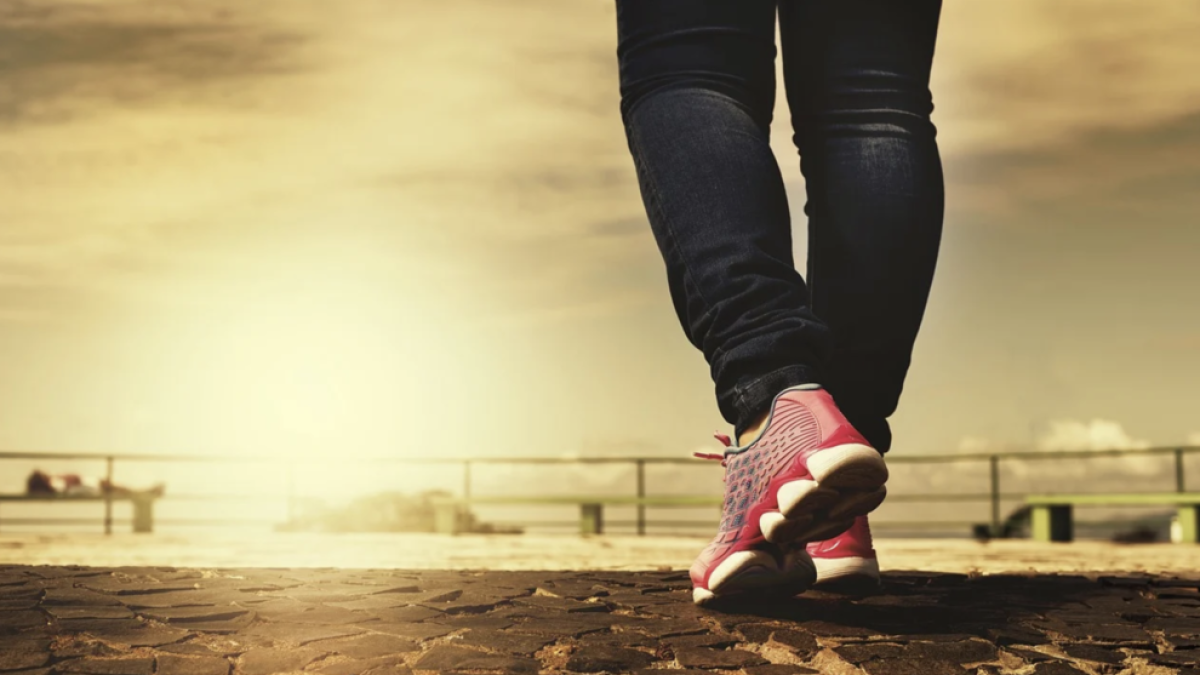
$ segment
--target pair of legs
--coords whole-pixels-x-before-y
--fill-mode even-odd
[[[887,418],[895,411],[930,288],[941,235],[944,193],[928,86],[941,0],[617,0],[622,115],[650,223],[664,258],[671,297],[685,333],[710,364],[720,411],[739,437],[756,429],[777,393],[796,384],[820,383],[832,394],[842,412],[878,451],[886,452],[892,442]],[[782,178],[768,141],[775,96],[775,27],[778,14],[785,87],[807,192],[808,242],[807,285],[794,264],[790,214]]]

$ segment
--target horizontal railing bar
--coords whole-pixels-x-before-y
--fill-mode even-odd
[[[0,496],[0,502],[14,502],[85,503],[106,502],[105,496],[89,495],[70,496],[66,495],[24,494],[5,494]],[[131,501],[129,496],[113,496],[112,501],[116,502]]]
[[[715,466],[712,462],[677,456],[640,457],[636,456],[580,457],[418,457],[376,456],[359,458],[358,463],[371,464],[464,466],[469,464],[562,466],[574,464],[649,464]],[[958,462],[1008,460],[1051,460],[1162,455],[1180,456],[1200,452],[1200,445],[1146,448],[1040,452],[1025,451],[922,455],[891,455],[890,464],[945,464]],[[522,496],[473,496],[466,503],[482,506],[569,506],[584,503],[601,503],[613,508],[704,508],[720,505],[722,497],[697,495],[653,496],[520,497]],[[237,462],[324,465],[336,460],[322,457],[285,458],[259,455],[177,454],[26,452],[2,451],[0,459],[68,460],[224,463]],[[1041,492],[995,493],[988,491],[977,493],[936,493],[892,494],[889,501],[911,503],[1013,501],[1047,499]],[[1117,506],[1144,505],[1149,501],[1163,505],[1191,499],[1191,494],[1165,493],[1151,499],[1142,494],[1125,497],[1097,493],[1095,497],[1078,495],[1050,496],[1079,504],[1091,503]],[[294,498],[289,494],[207,494],[184,493],[163,495],[169,501],[274,501]],[[159,523],[171,525],[229,525],[252,526],[274,524],[278,521],[261,519],[158,519]],[[876,521],[878,527],[913,527],[930,528],[975,525],[976,521]],[[40,502],[105,501],[104,497],[72,497],[25,495],[0,495],[2,502],[36,501]],[[97,520],[77,518],[0,518],[0,524],[94,524]],[[665,521],[645,519],[646,525],[692,526],[692,521]],[[559,522],[514,521],[510,524],[532,527],[558,526]],[[711,521],[695,521],[697,527],[711,527]],[[577,520],[561,522],[562,527],[575,527]],[[611,526],[625,525],[626,521],[609,520]],[[113,501],[129,498],[114,495]],[[131,521],[122,519],[112,522],[127,523]]]
[[[1200,493],[1192,492],[1157,492],[1155,493],[1039,493],[1028,496],[1025,501],[1031,505],[1044,505],[1067,504],[1079,506],[1164,506],[1194,504],[1200,504]]]
[[[0,452],[0,459],[85,460],[103,461],[109,459],[129,461],[222,463],[237,462],[305,464],[346,463],[345,457],[288,457],[245,455],[150,454],[119,453]],[[715,463],[704,460],[682,457],[644,457],[632,456],[610,457],[403,457],[376,456],[355,458],[350,461],[362,463],[433,464],[460,464],[467,462],[474,464],[573,464],[622,463],[638,462],[703,466]]]
[[[219,493],[208,494],[194,493],[167,493],[157,499],[168,502],[179,501],[202,501],[225,500],[258,501],[283,501],[292,497],[286,493],[270,494],[253,494]],[[297,496],[298,499],[303,497]]]
[[[966,521],[896,521],[874,520],[870,523],[874,529],[903,528],[920,528],[925,529],[967,527],[985,523],[981,519]],[[273,526],[281,524],[274,520],[221,519],[163,519],[155,518],[155,525],[188,526],[213,525],[256,526]],[[41,525],[45,524],[60,525],[103,525],[102,519],[96,518],[1,518],[0,530],[7,525]],[[547,527],[579,528],[578,519],[547,521],[523,521],[489,520],[488,524],[500,526]],[[716,524],[718,520],[688,520],[684,521],[647,519],[646,526],[709,528]],[[606,520],[605,526],[636,526],[637,520]],[[1076,520],[1075,525],[1113,525],[1111,520]],[[113,518],[114,525],[128,525],[132,523],[132,518]],[[393,534],[417,533],[398,531]],[[1124,524],[1131,525],[1137,523],[1132,521]],[[288,530],[281,534],[290,534]],[[376,534],[390,533],[385,531]]]
[[[592,499],[616,506],[636,506],[636,497],[620,495],[612,497],[532,497],[491,495],[476,495],[467,501],[473,503],[496,506],[528,504],[533,505],[548,505],[580,503]],[[234,493],[212,494],[184,493],[178,494],[168,492],[155,499],[164,502],[185,501],[214,501],[231,500],[254,501],[276,501],[289,499],[288,494],[238,494]],[[887,498],[888,503],[936,501],[989,501],[992,496],[986,493],[890,493]],[[29,496],[14,494],[0,496],[0,501],[73,502],[84,502],[105,501],[103,496],[64,497],[60,496]],[[657,495],[644,498],[643,503],[652,509],[656,502],[669,501],[678,497],[684,501],[693,500],[697,506],[706,506],[711,502],[720,503],[722,498],[718,495]],[[1023,492],[1000,494],[1001,500],[1021,500],[1035,494],[1040,495],[1045,493]],[[114,497],[112,501],[129,501],[130,497]]]
[[[673,508],[690,507],[701,508],[720,505],[724,499],[718,495],[658,495],[641,498],[627,495],[545,496],[499,495],[474,495],[466,500],[450,496],[444,499],[483,506],[568,506],[584,504],[600,504],[614,508],[631,507],[643,505],[649,508]],[[992,497],[986,493],[975,494],[969,493],[915,493],[911,494],[889,494],[887,502],[921,502],[990,501]],[[1000,499],[1014,501],[1024,499],[1029,493],[1001,493]]]
[[[975,520],[947,521],[903,521],[871,520],[871,527],[877,529],[900,528],[920,528],[924,529],[969,527],[985,523],[985,518]],[[569,520],[543,521],[532,523],[525,521],[487,521],[493,525],[579,528],[579,519]],[[714,519],[710,521],[700,520],[676,521],[647,519],[646,526],[678,526],[713,527],[718,521]],[[637,520],[614,520],[604,519],[604,526],[636,526]],[[1114,525],[1112,520],[1076,520],[1075,525]],[[1137,521],[1121,521],[1119,525],[1136,525]]]
[[[492,495],[475,495],[467,502],[493,506],[518,505],[563,505],[599,502],[614,506],[636,506],[639,498],[622,495],[613,496],[561,497],[549,496],[535,497]],[[279,501],[289,499],[288,494],[246,494],[226,493],[222,494],[166,493],[154,499],[165,502],[190,501]],[[699,507],[720,504],[723,497],[717,495],[658,495],[645,497],[640,502],[650,508],[693,505]],[[965,501],[990,501],[991,495],[984,493],[922,493],[898,494],[892,493],[887,498],[888,502]],[[104,496],[75,496],[0,494],[0,502],[23,502],[80,503],[103,502]],[[1006,500],[1020,500],[1037,493],[1002,493],[999,498]],[[131,501],[130,496],[113,496],[114,502]]]
[[[0,528],[15,524],[29,525],[30,524],[81,524],[99,526],[103,526],[104,522],[103,517],[83,518],[32,518],[24,517],[20,518],[8,517],[4,517],[0,519]],[[115,518],[111,521],[115,524],[128,524],[132,523],[132,519],[123,519]]]
[[[871,527],[968,527],[980,523],[980,520],[957,521],[871,521]],[[669,525],[680,526],[713,527],[718,521],[717,519],[709,520],[663,520],[649,519],[645,521],[648,526],[658,525],[662,526]],[[556,526],[577,528],[579,524],[578,519],[570,520],[542,521],[536,524],[541,527]],[[613,520],[605,518],[603,522],[606,528],[611,525],[618,525],[627,526],[636,525],[637,520]],[[531,525],[524,521],[488,521],[489,523],[499,525]]]
[[[948,528],[970,527],[976,524],[982,523],[984,518],[973,520],[932,521],[886,520],[871,520],[870,525],[872,529],[901,528],[919,528],[930,529],[943,527]]]
[[[570,527],[579,528],[579,518],[572,520],[558,520],[538,521],[516,520],[499,520],[487,519],[486,524],[494,526],[509,527]]]
[[[1178,451],[1186,454],[1200,451],[1200,446],[1171,446],[1148,448],[1065,451],[1020,451],[985,453],[939,454],[917,455],[896,455],[888,454],[887,459],[888,464],[905,463],[924,463],[966,461],[984,461],[997,457],[1003,460],[1012,459],[1040,460],[1047,459],[1066,459],[1086,457],[1109,457],[1137,455],[1171,454]]]
[[[887,503],[904,502],[932,502],[981,501],[986,502],[992,500],[992,495],[986,492],[977,494],[969,493],[918,493],[903,494],[888,493]],[[1002,500],[1020,500],[1026,497],[1028,493],[1001,493],[998,497]]]
[[[153,498],[159,501],[207,501],[212,500],[279,501],[289,499],[287,493],[262,494],[214,493],[210,494],[190,493],[172,493],[168,492]],[[0,502],[51,502],[55,503],[90,502],[102,502],[106,500],[105,495],[66,495],[10,493],[0,495]],[[112,501],[117,502],[133,501],[134,496],[127,494],[112,495]]]
[[[155,517],[155,526],[164,525],[236,525],[240,526],[261,525],[268,525],[272,526],[280,524],[278,520],[258,519],[198,519],[176,518],[159,518]]]
[[[683,457],[645,456],[586,457],[408,457],[375,456],[358,458],[351,461],[366,463],[435,464],[546,464],[648,463],[717,466],[715,462]],[[105,460],[112,458],[117,460],[136,461],[225,462],[286,462],[290,464],[319,464],[331,462],[346,463],[346,458],[286,457],[254,455],[228,455],[108,453],[101,452],[81,453],[15,451],[2,451],[0,459],[34,459]],[[1200,446],[1165,446],[1150,448],[1061,451],[1012,451],[1008,452],[911,455],[888,455],[888,463],[947,463],[965,461],[984,461],[996,457],[1003,459],[1026,459],[1031,460],[1121,456],[1200,452]]]
[[[715,526],[719,523],[719,519],[708,520],[704,521],[698,520],[653,520],[649,519],[645,521],[647,526],[655,525],[660,526],[666,526],[701,527],[710,528]],[[606,518],[603,523],[606,529],[610,526],[627,526],[632,527],[638,524],[638,520],[611,520]]]
[[[634,506],[639,505],[663,507],[699,507],[720,506],[724,499],[720,496],[637,497],[633,496],[590,496],[548,496],[538,497],[516,496],[473,496],[469,499],[447,498],[447,501],[464,502],[474,505],[512,506],[577,506],[583,504],[602,504],[608,506]]]
[[[969,521],[874,521],[870,522],[873,528],[902,527],[926,527],[930,528],[943,527],[968,527],[982,522],[977,520]],[[679,526],[712,527],[718,522],[717,520],[707,521],[696,520],[680,521],[646,520],[647,526],[654,525],[664,526],[668,524]],[[612,526],[625,526],[636,525],[637,520],[616,520],[604,519],[605,528]],[[578,526],[578,520],[573,521],[560,521],[565,526]]]

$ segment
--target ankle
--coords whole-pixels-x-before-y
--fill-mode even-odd
[[[771,412],[770,406],[766,411],[755,417],[751,424],[739,434],[735,440],[738,447],[744,447],[748,442],[752,442],[758,438],[766,424]],[[783,393],[793,389],[806,390],[818,390],[822,388],[820,384],[816,383],[806,383],[804,384],[791,386],[777,394],[776,398]],[[771,408],[775,404],[771,402]]]
[[[754,419],[754,421],[737,437],[736,442],[739,447],[744,447],[746,443],[758,437],[766,423],[769,414],[765,412]]]

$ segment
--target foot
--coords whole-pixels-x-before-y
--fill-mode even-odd
[[[881,584],[879,567],[866,515],[855,518],[853,525],[845,532],[833,538],[808,544],[807,551],[813,560],[817,574],[816,585],[824,590],[838,591],[855,594],[869,593],[878,590]]]
[[[785,389],[773,400],[765,425],[755,440],[743,447],[727,447],[724,457],[726,491],[719,533],[702,552],[691,568],[694,601],[701,605],[723,597],[746,594],[793,595],[807,589],[816,580],[816,571],[805,547],[808,542],[826,540],[845,532],[857,517],[873,510],[884,500],[887,469],[883,459],[848,422],[825,390],[810,385]],[[728,437],[717,435],[728,446]]]

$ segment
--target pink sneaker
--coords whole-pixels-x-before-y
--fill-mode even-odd
[[[853,593],[867,592],[878,589],[881,584],[879,567],[866,515],[856,518],[850,529],[834,538],[808,544],[807,551],[813,560],[817,574],[816,585],[832,590],[840,590]]]
[[[804,591],[816,580],[816,572],[805,546],[808,542],[826,540],[848,530],[856,517],[874,510],[887,495],[884,486],[888,473],[882,457],[846,420],[827,391],[811,384],[785,389],[774,398],[765,427],[757,439],[742,448],[731,446],[728,436],[716,435],[728,447],[723,455],[697,455],[723,461],[726,487],[722,521],[717,535],[701,553],[690,570],[694,601],[701,605],[723,596],[765,592],[775,597]]]

